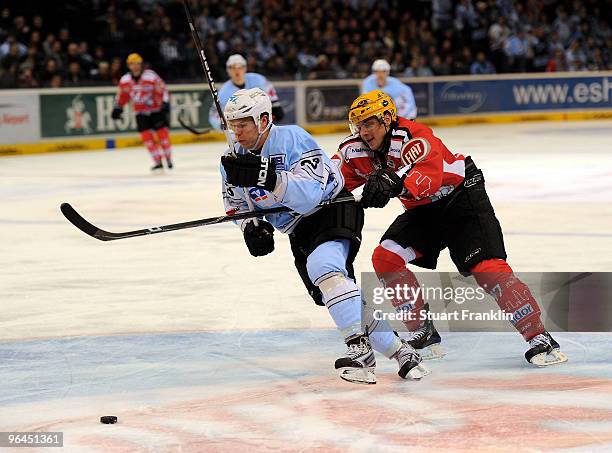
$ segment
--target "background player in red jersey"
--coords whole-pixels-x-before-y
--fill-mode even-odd
[[[137,127],[144,144],[153,158],[154,163],[152,170],[163,170],[162,157],[165,158],[168,169],[173,169],[172,155],[168,125],[169,125],[168,116],[170,109],[168,89],[159,75],[150,69],[143,70],[143,59],[138,53],[131,53],[126,60],[129,70],[120,80],[114,108],[111,115],[113,119],[119,119],[122,114],[124,105],[131,100],[136,114]],[[164,155],[159,149],[155,139],[156,133]]]
[[[358,96],[349,109],[349,120],[353,134],[342,142],[334,159],[339,162],[347,189],[351,191],[364,184],[362,203],[365,207],[384,207],[391,198],[399,197],[406,211],[395,220],[384,234],[372,257],[373,265],[378,277],[385,286],[406,285],[416,290],[419,284],[415,276],[407,267],[408,263],[435,270],[440,251],[448,247],[452,260],[460,272],[472,274],[480,286],[493,296],[502,310],[513,315],[511,322],[529,344],[525,357],[532,364],[543,366],[564,362],[567,358],[559,349],[559,345],[543,327],[538,304],[527,286],[516,277],[507,262],[501,227],[485,190],[483,174],[469,157],[452,153],[428,126],[398,116],[393,100],[379,89]],[[421,321],[421,310],[430,310],[419,292],[414,300],[394,299],[393,304],[398,310],[415,312],[411,320],[404,322],[412,335],[408,342],[416,349],[422,350],[424,359],[442,356],[439,344],[441,340],[431,321]]]

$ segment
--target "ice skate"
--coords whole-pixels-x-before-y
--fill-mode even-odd
[[[545,331],[529,340],[530,349],[525,353],[525,357],[528,362],[539,367],[549,366],[566,362],[568,359],[566,355],[560,351],[560,346],[547,331]]]
[[[419,352],[423,360],[429,360],[442,358],[444,356],[444,352],[440,345],[441,341],[441,337],[435,328],[431,319],[426,319],[423,324],[413,332],[410,332],[409,337],[405,339],[407,343]],[[423,309],[429,312],[429,305],[425,304]]]
[[[154,166],[151,167],[151,171],[154,173],[158,173],[163,172],[163,168],[164,168],[161,160],[156,162],[155,162]]]
[[[339,372],[340,378],[349,382],[364,384],[376,384],[375,367],[376,363],[374,353],[370,345],[368,336],[363,334],[347,340],[347,351],[344,356],[336,360],[335,367]]]
[[[428,368],[421,364],[422,359],[419,353],[406,341],[402,339],[402,345],[393,357],[398,361],[399,367],[398,375],[404,379],[408,379],[419,380],[431,373],[431,372]]]
[[[173,162],[170,158],[166,158],[166,165],[168,169],[173,169],[174,165],[173,167]]]

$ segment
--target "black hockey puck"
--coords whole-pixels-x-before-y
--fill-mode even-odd
[[[116,416],[103,416],[100,418],[100,422],[104,424],[113,424],[117,423],[117,419],[118,420]]]

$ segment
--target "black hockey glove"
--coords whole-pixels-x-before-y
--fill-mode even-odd
[[[380,169],[370,175],[364,187],[361,203],[364,208],[372,207],[379,208],[386,206],[390,199],[399,195],[403,189],[403,180],[392,171],[385,169]]]
[[[252,256],[263,256],[271,253],[274,249],[274,241],[273,237],[274,227],[269,222],[262,220],[258,220],[259,225],[256,227],[254,222],[249,222],[244,229],[244,236],[245,242]]]
[[[117,120],[121,118],[123,111],[124,110],[120,107],[116,107],[112,110],[111,117],[112,119]]]
[[[243,187],[259,187],[271,191],[275,188],[277,179],[274,165],[271,164],[268,158],[254,155],[249,153],[235,156],[222,156],[221,161],[227,175],[227,181],[234,186]]]

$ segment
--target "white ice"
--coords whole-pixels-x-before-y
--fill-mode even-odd
[[[377,386],[352,386],[337,379],[331,365],[344,348],[325,310],[313,305],[294,270],[286,237],[276,235],[276,253],[260,259],[249,256],[237,227],[228,224],[105,243],[86,236],[63,219],[58,206],[66,200],[98,226],[111,231],[129,230],[223,214],[219,191],[218,160],[223,144],[175,146],[176,169],[155,177],[148,172],[149,159],[144,148],[0,158],[0,383],[0,431],[64,431],[66,451],[236,451],[240,450],[411,451],[437,450],[612,451],[612,334],[556,333],[571,361],[550,369],[529,369],[522,356],[526,346],[516,333],[445,333],[447,357],[430,365],[434,374],[418,383],[400,381],[393,363],[380,358]],[[484,172],[489,193],[504,230],[510,265],[517,271],[612,271],[612,123],[602,121],[517,124],[437,128],[437,132],[451,150],[471,155]],[[371,271],[370,255],[383,231],[401,210],[398,202],[387,208],[367,211],[363,245],[355,263],[357,271]],[[342,136],[315,137],[330,154]],[[117,425],[100,425],[97,418],[110,413],[120,417]],[[446,253],[442,255],[439,270],[455,270]]]

